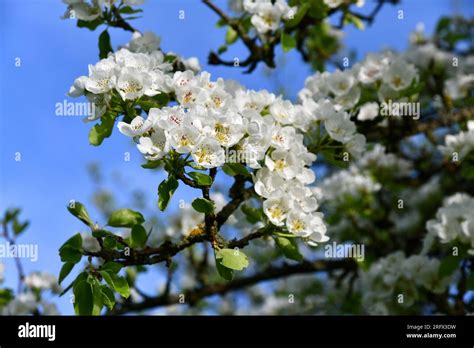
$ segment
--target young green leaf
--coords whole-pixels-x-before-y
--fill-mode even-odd
[[[451,255],[446,257],[441,261],[438,272],[439,277],[443,277],[450,276],[459,267],[460,259],[458,256]]]
[[[236,42],[238,38],[238,33],[230,26],[228,26],[225,38],[225,41],[227,45],[230,45]]]
[[[106,29],[100,34],[99,39],[99,55],[100,59],[108,58],[107,57],[109,52],[113,52],[113,49],[111,45],[110,36],[107,29]]]
[[[132,247],[137,248],[141,248],[145,246],[147,239],[147,233],[145,229],[142,225],[136,225],[132,227],[131,236],[131,241]]]
[[[216,268],[218,272],[219,275],[224,279],[229,281],[233,279],[234,277],[234,271],[231,269],[226,267],[221,264],[222,259],[216,259]]]
[[[115,117],[109,114],[106,114],[101,117],[101,122],[97,124],[90,130],[89,135],[89,142],[91,145],[98,146],[102,143],[104,139],[109,137],[112,133],[114,126],[115,121]]]
[[[262,209],[255,208],[250,206],[246,204],[243,204],[240,209],[245,214],[247,221],[253,224],[263,220],[263,213]]]
[[[230,269],[239,271],[245,269],[249,264],[248,257],[241,251],[237,249],[229,249],[225,248],[217,251],[216,254],[216,259],[220,261],[221,265]]]
[[[225,173],[230,176],[234,176],[239,175],[248,176],[250,175],[247,169],[243,164],[239,163],[226,163],[222,168]]]
[[[69,262],[65,262],[60,271],[60,274],[58,280],[58,284],[62,284],[61,283],[69,274],[72,270],[75,264],[76,263]]]
[[[71,201],[67,208],[69,212],[88,226],[91,227],[93,226],[93,223],[85,207],[82,203],[74,201]]]
[[[120,209],[113,212],[109,218],[108,225],[114,227],[132,227],[138,224],[142,224],[145,220],[142,214],[131,209],[123,208],[125,209]]]
[[[115,302],[115,297],[113,291],[105,285],[101,285],[102,299],[103,302],[105,306],[107,306],[110,310],[113,309],[114,306],[116,301]]]
[[[303,257],[299,251],[296,241],[293,239],[286,238],[282,237],[276,237],[275,241],[278,247],[287,258],[297,261],[302,261]]]
[[[201,213],[208,214],[212,213],[214,210],[214,204],[212,201],[202,198],[197,198],[192,202],[192,206],[196,211]]]
[[[283,31],[281,33],[281,42],[283,50],[285,53],[296,47],[296,41],[294,37],[289,34],[288,34]]]
[[[116,274],[117,273],[121,270],[123,266],[120,263],[112,261],[110,261],[106,263],[101,267],[101,270],[108,271]]]
[[[198,185],[204,186],[208,186],[212,184],[212,178],[208,175],[198,172],[190,172],[186,174],[188,175],[196,181]]]
[[[179,184],[175,177],[170,175],[169,177],[161,182],[158,188],[158,206],[161,211],[164,211],[166,208],[176,189],[178,188]]]
[[[99,272],[102,276],[108,285],[117,292],[124,298],[128,298],[130,294],[130,291],[129,286],[125,278],[117,275],[109,271],[99,271]]]
[[[93,310],[93,295],[91,286],[88,282],[83,280],[74,285],[73,291],[74,295],[74,308],[77,315],[91,315]]]

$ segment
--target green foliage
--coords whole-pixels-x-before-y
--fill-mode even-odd
[[[74,216],[80,220],[85,224],[90,227],[92,227],[93,223],[85,207],[82,203],[74,201],[69,204],[67,208],[70,213]]]
[[[303,257],[299,251],[298,246],[295,239],[294,238],[276,237],[275,240],[276,244],[281,252],[285,255],[284,256],[290,259],[297,261],[302,261]]]
[[[102,270],[104,271],[99,271],[100,274],[111,288],[120,294],[120,295],[125,298],[129,298],[130,292],[129,286],[125,277],[119,276],[113,272],[109,270]]]
[[[449,276],[457,270],[459,266],[460,260],[461,259],[457,256],[450,255],[446,257],[441,261],[441,263],[438,272],[439,277],[443,278],[444,277]]]
[[[253,224],[264,220],[264,216],[263,211],[260,207],[260,209],[252,207],[246,204],[242,204],[240,208],[243,213],[245,214],[247,221]]]
[[[216,260],[219,260],[220,264],[225,267],[234,270],[240,271],[246,268],[249,264],[248,258],[241,250],[237,249],[230,249],[225,248],[219,249],[216,253]]]
[[[186,174],[194,179],[197,184],[203,186],[208,186],[212,184],[212,178],[208,175],[198,172],[190,172]]]
[[[132,247],[137,248],[141,248],[145,246],[147,239],[147,233],[145,229],[142,225],[136,225],[132,227],[131,236],[131,243]]]
[[[161,182],[158,188],[158,206],[161,211],[164,211],[168,205],[170,200],[172,197],[176,189],[178,188],[179,184],[175,177],[171,175],[169,177]]]
[[[208,214],[212,213],[214,210],[214,203],[211,201],[204,198],[197,198],[192,202],[192,206],[196,211],[201,213]]]
[[[281,34],[281,40],[282,48],[284,52],[288,52],[291,50],[296,47],[296,40],[293,36],[282,31]]]
[[[239,175],[248,176],[250,175],[247,169],[243,164],[239,163],[225,163],[222,168],[225,173],[230,176],[234,176]]]
[[[67,262],[65,263],[64,263],[60,271],[59,277],[58,280],[58,284],[61,284],[63,280],[67,277],[74,267],[75,265],[75,263],[71,262]]]
[[[114,227],[132,227],[136,225],[142,224],[145,220],[142,214],[136,211],[126,208],[120,209],[113,212],[109,218],[108,225]]]
[[[67,262],[75,264],[81,260],[82,256],[82,236],[78,233],[69,239],[60,247],[59,252],[62,262]]]
[[[107,58],[109,52],[113,52],[113,49],[111,45],[111,41],[110,36],[107,29],[100,34],[98,42],[99,46],[99,57],[102,59]]]
[[[107,113],[101,117],[101,122],[95,125],[91,129],[89,133],[89,141],[91,145],[97,146],[101,145],[104,139],[110,137],[112,133],[114,126],[115,120],[115,116]]]
[[[91,285],[85,280],[83,280],[78,282],[74,285],[73,289],[74,297],[74,308],[77,315],[92,315],[93,308],[94,302],[92,289]]]

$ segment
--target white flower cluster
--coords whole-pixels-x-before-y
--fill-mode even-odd
[[[361,134],[356,133],[356,127],[348,112],[353,113],[360,100],[362,88],[376,89],[378,102],[384,102],[390,99],[397,99],[402,91],[409,87],[414,80],[418,78],[416,68],[400,55],[388,51],[378,54],[369,54],[362,62],[355,64],[352,68],[341,71],[337,70],[332,73],[326,72],[322,73],[318,72],[306,79],[305,86],[299,93],[299,97],[306,109],[310,110],[317,120],[324,121],[324,127],[331,138],[344,144],[352,154],[360,154],[365,145],[365,137]],[[357,118],[362,121],[371,120],[378,116],[379,107],[375,100],[361,106]]]
[[[271,222],[278,226],[286,225],[290,232],[319,242],[328,239],[325,235],[326,228],[322,220],[322,214],[315,212],[318,206],[314,192],[306,186],[314,182],[316,176],[309,167],[316,158],[304,145],[302,132],[307,128],[311,118],[310,112],[301,105],[294,104],[265,90],[259,91],[247,90],[236,82],[219,79],[212,81],[209,72],[197,74],[190,70],[170,73],[171,66],[164,61],[163,53],[156,50],[149,53],[135,53],[123,48],[89,68],[89,75],[78,78],[68,94],[75,96],[84,95],[96,102],[104,100],[102,114],[112,98],[112,92],[117,92],[123,100],[136,100],[142,96],[152,96],[162,93],[169,93],[175,96],[177,105],[160,108],[150,108],[147,117],[137,116],[129,123],[119,121],[118,126],[121,133],[136,140],[138,149],[148,161],[160,160],[171,151],[181,154],[191,155],[195,163],[205,168],[215,168],[223,165],[228,159],[230,151],[237,152],[239,161],[258,171],[255,177],[256,192],[265,199],[264,209]]]
[[[413,168],[411,162],[399,157],[392,153],[386,153],[386,150],[384,146],[380,144],[375,144],[373,148],[369,151],[365,152],[361,158],[357,160],[356,166],[360,169],[375,172],[381,171],[392,175],[395,177],[404,177],[409,175]]]
[[[370,176],[362,172],[356,166],[352,166],[347,170],[342,170],[337,172],[324,180],[321,185],[321,194],[324,201],[333,204],[344,203],[348,196],[356,198],[366,194],[374,193],[381,189],[381,185]]]
[[[474,198],[465,193],[457,193],[445,199],[442,207],[438,209],[435,219],[427,221],[426,226],[428,232],[438,237],[442,243],[449,243],[456,240],[462,243],[470,245],[470,249],[468,252],[474,256]]]
[[[59,315],[55,304],[49,302],[42,298],[43,291],[49,290],[53,293],[58,294],[61,290],[56,279],[52,274],[45,272],[33,272],[25,276],[24,283],[26,288],[25,292],[20,293],[11,301],[0,310],[0,315],[30,315],[38,312],[42,315]]]
[[[75,98],[84,95],[95,105],[95,114],[87,119],[90,121],[101,117],[110,105],[114,92],[118,93],[123,100],[135,100],[143,96],[155,96],[161,93],[171,91],[173,84],[172,65],[165,61],[165,56],[159,49],[160,39],[152,33],[134,33],[131,41],[122,49],[93,65],[89,65],[89,75],[77,78],[67,94]],[[185,67],[192,69],[199,68],[199,64],[195,59],[181,60]]]
[[[445,51],[436,46],[434,42],[426,38],[424,34],[424,27],[421,25],[412,35],[410,48],[405,54],[406,58],[422,70],[428,69],[443,70],[446,77],[444,80],[443,93],[447,96],[454,100],[458,100],[467,97],[474,88],[474,55],[470,54],[466,56],[459,55],[455,55],[451,52]]]
[[[62,18],[76,18],[80,20],[87,21],[92,21],[96,19],[101,16],[104,8],[110,8],[118,3],[120,3],[116,0],[91,0],[89,3],[85,0],[63,0],[64,3],[68,5],[67,11]],[[144,0],[121,0],[120,2],[122,3],[127,6],[136,6],[144,4]]]
[[[445,291],[449,285],[451,279],[448,277],[440,278],[438,272],[440,264],[439,260],[420,255],[413,255],[407,258],[402,251],[398,251],[376,261],[367,272],[362,272],[359,283],[363,294],[363,304],[371,314],[388,314],[390,310],[387,305],[396,304],[406,308],[412,306],[418,297],[418,292],[421,287],[433,293],[441,293]],[[398,294],[403,295],[403,301],[399,301]]]
[[[274,1],[270,0],[243,0],[243,9],[248,13],[252,14],[251,21],[252,24],[259,34],[263,34],[274,31],[278,29],[282,20],[292,19],[296,13],[297,7],[290,7],[286,0],[278,0]]]
[[[445,136],[445,145],[439,146],[439,150],[447,157],[452,158],[456,152],[458,160],[464,159],[470,152],[474,150],[474,121],[468,121],[467,123],[468,131],[462,131],[455,135],[449,134]]]

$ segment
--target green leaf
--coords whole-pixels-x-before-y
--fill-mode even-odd
[[[61,283],[69,274],[72,270],[75,264],[76,263],[69,262],[65,262],[60,271],[60,274],[58,280],[58,284],[62,284]]]
[[[212,178],[208,175],[198,172],[190,172],[186,174],[188,175],[196,181],[198,185],[204,186],[208,186],[212,184]]]
[[[467,279],[467,283],[466,285],[468,290],[474,290],[474,271],[472,271],[468,277]]]
[[[116,274],[121,270],[123,266],[120,263],[112,261],[110,261],[106,263],[101,267],[102,270],[111,272]]]
[[[170,175],[169,177],[161,182],[158,188],[158,206],[161,211],[164,211],[166,208],[176,189],[178,188],[179,184],[175,177]]]
[[[221,264],[221,259],[216,259],[216,268],[218,272],[219,275],[224,279],[229,281],[233,279],[234,277],[234,271],[231,269],[226,267]]]
[[[114,126],[115,120],[115,116],[108,114],[106,114],[101,117],[101,122],[97,124],[90,130],[89,135],[89,141],[91,145],[98,146],[102,143],[104,139],[109,137],[112,133]]]
[[[292,36],[282,31],[281,36],[281,42],[283,50],[285,53],[296,47],[296,39]]]
[[[212,201],[202,198],[197,198],[192,202],[192,206],[196,211],[201,213],[208,214],[212,213],[214,210],[214,204]]]
[[[344,20],[345,24],[350,24],[350,23],[360,30],[364,30],[365,28],[364,24],[360,18],[356,16],[349,13],[347,13],[345,14],[345,18]]]
[[[141,9],[133,9],[133,8],[129,6],[125,6],[121,8],[119,12],[122,14],[131,14],[143,12],[143,10]]]
[[[79,262],[82,258],[82,254],[81,251],[74,248],[70,246],[64,246],[66,247],[62,247],[59,251],[59,254],[62,262],[66,262],[75,264]]]
[[[225,173],[230,176],[234,176],[239,175],[248,176],[250,175],[247,169],[243,164],[239,163],[225,163],[222,169]]]
[[[298,25],[304,17],[311,6],[310,2],[306,2],[299,6],[297,11],[293,18],[286,21],[285,23],[285,27],[290,28],[292,28]]]
[[[61,247],[60,249],[66,246],[69,246],[73,248],[78,250],[82,248],[82,237],[80,233],[77,233],[66,241]]]
[[[115,235],[111,232],[106,230],[99,229],[101,230],[93,230],[92,232],[92,236],[96,238],[102,238],[110,236],[114,236]]]
[[[263,213],[262,209],[255,208],[250,206],[246,204],[243,204],[240,209],[245,214],[247,221],[253,224],[263,220]]]
[[[102,276],[108,285],[122,296],[122,297],[127,298],[129,297],[130,293],[129,285],[124,277],[121,277],[109,271],[99,271],[99,272]]]
[[[109,52],[113,52],[113,49],[111,45],[110,36],[107,29],[100,34],[98,44],[99,42],[99,58],[102,59],[107,58]]]
[[[92,31],[94,30],[100,25],[104,22],[102,17],[99,17],[92,21],[77,20],[77,26],[80,28],[87,28]]]
[[[159,161],[147,161],[147,163],[141,165],[142,168],[149,169],[155,169],[161,166],[162,162],[163,161],[157,160]]]
[[[92,315],[97,316],[101,314],[101,311],[104,303],[103,302],[103,295],[101,287],[101,285],[98,280],[94,277],[91,277],[90,281],[89,282],[91,285],[93,297],[93,306]]]
[[[29,223],[28,221],[27,221],[23,223],[19,223],[15,218],[15,220],[13,220],[12,228],[13,226],[13,231],[16,237],[17,236],[19,235],[28,227]]]
[[[115,237],[113,236],[108,236],[104,238],[103,245],[104,249],[106,249],[110,250],[115,248],[117,244],[117,241]]]
[[[115,304],[115,297],[113,292],[110,288],[105,285],[101,285],[102,298],[104,305],[108,307],[110,310],[113,309],[113,308]]]
[[[248,257],[241,251],[237,249],[229,249],[225,248],[223,249],[219,249],[216,253],[216,259],[220,261],[221,265],[228,268],[239,271],[245,269],[249,264]]]
[[[287,258],[297,261],[302,261],[303,257],[299,251],[297,244],[295,240],[296,239],[290,239],[282,237],[276,237],[275,241],[278,247]]]
[[[147,233],[145,229],[142,225],[136,225],[132,227],[131,236],[131,243],[132,247],[137,248],[141,248],[145,246],[147,239]]]
[[[111,214],[108,221],[108,225],[114,227],[132,227],[135,225],[142,224],[145,220],[142,214],[133,210],[127,208],[123,208],[115,211]]]
[[[0,308],[4,306],[10,302],[14,297],[13,292],[11,289],[0,289]]]
[[[93,297],[92,288],[90,284],[86,281],[81,281],[74,285],[73,294],[74,292],[74,308],[77,315],[91,315],[93,310]]]
[[[230,45],[236,42],[239,36],[238,35],[237,31],[236,31],[230,26],[228,26],[226,34],[225,39],[226,44]]]
[[[68,211],[74,216],[80,220],[85,224],[90,227],[92,227],[93,223],[85,207],[82,203],[74,201],[71,201],[69,205],[67,207]]]
[[[459,267],[460,259],[458,256],[451,255],[446,257],[441,261],[440,267],[439,265],[438,275],[442,278],[451,275]]]

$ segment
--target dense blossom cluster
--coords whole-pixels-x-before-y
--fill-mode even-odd
[[[119,121],[118,126],[121,133],[136,140],[138,150],[150,161],[160,160],[172,152],[191,156],[195,163],[204,168],[215,168],[236,160],[258,170],[254,178],[256,191],[264,200],[264,212],[275,226],[286,226],[290,232],[314,242],[321,242],[327,239],[321,213],[316,212],[318,205],[314,192],[308,186],[315,181],[315,174],[309,167],[316,159],[316,155],[310,153],[303,143],[303,133],[311,120],[311,113],[302,105],[294,104],[265,90],[260,91],[248,90],[234,81],[212,80],[208,72],[197,74],[191,70],[172,72],[171,65],[164,60],[164,55],[158,50],[146,53],[134,53],[125,47],[89,68],[89,75],[77,78],[69,93],[73,96],[85,95],[90,99],[104,101],[102,114],[111,102],[114,94],[118,94],[123,101],[136,101],[143,96],[154,96],[163,92],[175,96],[177,105],[149,109],[147,117],[137,116],[129,123]],[[133,47],[133,40],[127,47]]]
[[[470,153],[474,150],[474,121],[467,121],[467,131],[462,131],[455,135],[449,134],[445,136],[445,145],[439,146],[440,151],[447,157],[452,158],[457,154],[457,160],[462,160]]]
[[[251,21],[252,24],[259,34],[263,34],[274,31],[278,29],[282,20],[287,20],[293,18],[297,10],[297,6],[291,7],[289,6],[287,0],[278,0],[274,1],[268,0],[243,0],[243,9],[248,13],[252,14]]]
[[[441,208],[437,211],[435,219],[427,221],[426,225],[428,232],[438,237],[442,243],[450,243],[456,241],[458,241],[469,246],[470,248],[469,253],[474,255],[474,217],[473,213],[474,209],[474,198],[465,193],[457,193],[445,199]]]
[[[57,294],[61,291],[56,279],[52,274],[45,272],[33,272],[25,276],[24,283],[25,287],[25,291],[20,293],[12,300],[0,309],[0,315],[29,315],[33,314],[50,315],[59,315],[55,304],[51,303],[43,298],[45,291],[50,291],[55,294]]]
[[[67,11],[64,15],[64,18],[76,18],[80,20],[87,21],[92,21],[103,15],[102,14],[104,9],[113,7],[111,5],[116,5],[120,2],[116,0],[93,0],[89,1],[83,0],[63,0],[64,3],[68,5]],[[127,6],[136,6],[144,4],[144,0],[121,0],[121,4],[122,3]]]
[[[464,55],[455,55],[454,53],[443,50],[438,47],[433,40],[426,37],[424,33],[424,26],[420,25],[417,29],[411,36],[410,40],[411,44],[409,49],[404,54],[407,60],[413,63],[421,70],[426,70],[430,68],[443,71],[446,77],[443,81],[443,93],[453,100],[459,100],[468,96],[474,87],[474,55],[470,54]]]
[[[450,277],[439,278],[439,273],[440,261],[421,255],[413,255],[407,258],[404,253],[399,251],[380,259],[372,265],[367,272],[362,272],[359,282],[363,296],[362,302],[367,311],[371,314],[387,314],[391,311],[389,307],[398,304],[406,308],[412,306],[419,296],[419,290],[424,289],[434,293],[443,293],[447,288],[450,281]],[[397,297],[400,295],[404,297]]]
[[[331,138],[345,145],[347,150],[354,155],[360,155],[365,145],[365,138],[362,134],[356,133],[356,125],[350,118],[357,113],[357,119],[361,121],[374,120],[379,114],[379,104],[400,98],[404,90],[411,86],[418,78],[417,70],[413,64],[408,63],[404,57],[391,52],[387,51],[379,54],[369,54],[362,62],[355,64],[352,68],[341,71],[317,73],[306,79],[305,86],[299,93],[299,97],[306,109],[310,110],[315,119],[324,122],[324,127]],[[364,90],[367,95],[372,95],[372,99],[363,101],[361,97]]]

